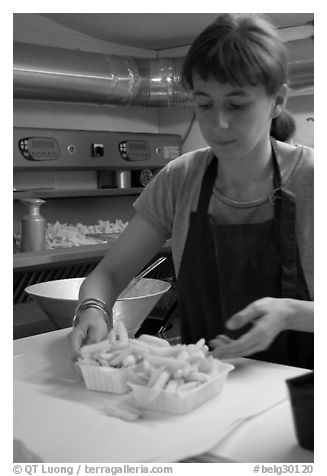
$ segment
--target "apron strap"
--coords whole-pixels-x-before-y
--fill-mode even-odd
[[[297,259],[296,221],[296,210],[295,195],[288,190],[282,188],[281,193],[281,205],[281,218],[280,222],[281,230],[281,257],[282,269],[281,292],[281,297],[287,296],[287,297],[296,299],[297,293],[297,276],[298,272]]]
[[[273,175],[273,190],[272,194],[270,198],[274,206],[274,217],[280,225],[281,218],[281,214],[282,208],[281,210],[282,186],[282,182],[280,170],[277,157],[279,156],[277,146],[275,139],[271,137],[270,139],[272,148],[272,153]],[[280,228],[279,231],[280,233]]]
[[[274,138],[270,137],[270,140],[272,148],[272,158],[274,173],[273,181],[274,185],[274,189],[280,189],[282,184],[282,182],[280,170],[277,157],[279,155],[277,146],[276,141]]]
[[[202,182],[199,199],[197,211],[202,213],[207,214],[207,213],[212,192],[217,175],[217,165],[218,161],[216,156],[213,156],[209,164],[206,169]]]
[[[282,187],[282,183],[280,170],[278,162],[278,149],[275,139],[271,138],[272,152],[272,156],[274,171],[274,180],[273,178],[274,188],[273,193],[271,197],[274,205],[274,216],[280,243],[281,259],[281,297],[285,296],[293,298],[296,298],[297,272],[297,257],[296,253],[297,249],[296,234],[296,208],[295,195],[291,192]]]

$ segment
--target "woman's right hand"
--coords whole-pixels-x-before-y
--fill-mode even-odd
[[[75,355],[79,353],[80,349],[83,345],[89,344],[101,341],[107,337],[108,333],[108,328],[102,312],[98,310],[93,308],[89,308],[79,313],[77,326],[73,327],[70,340],[72,350]]]
[[[105,256],[83,282],[79,292],[79,301],[81,302],[89,298],[98,298],[105,302],[108,309],[112,308],[117,298],[131,280],[161,249],[167,238],[140,215],[136,214],[119,238],[109,249]],[[89,308],[79,312],[78,323],[71,334],[71,347],[74,354],[78,353],[82,345],[98,342],[106,338],[108,331],[103,312],[95,308]]]

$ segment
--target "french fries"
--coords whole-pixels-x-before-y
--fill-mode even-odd
[[[179,344],[175,346],[163,347],[151,346],[147,348],[143,346],[135,345],[139,352],[142,353],[143,357],[136,373],[141,385],[171,392],[185,392],[196,388],[209,381],[219,374],[219,361],[210,355],[207,347],[202,339],[195,344],[189,345]],[[143,338],[141,342],[146,342]]]
[[[90,361],[93,365],[97,365],[107,367],[113,367],[117,368],[124,367],[130,367],[135,365],[140,361],[142,357],[135,354],[133,348],[130,344],[126,328],[122,322],[118,320],[115,324],[114,328],[110,331],[106,340],[96,343],[83,346],[80,350],[80,354],[77,361],[80,365],[90,365]]]
[[[151,346],[152,345],[160,347],[169,347],[169,343],[165,340],[155,336],[144,334],[142,334],[138,339],[139,341],[144,342],[150,345]]]
[[[156,403],[166,411],[172,408],[172,413],[183,413],[214,395],[217,390],[220,377],[224,380],[225,376],[230,371],[232,366],[222,363],[211,355],[203,338],[193,344],[179,344],[171,346],[168,342],[155,336],[143,335],[136,339],[129,339],[126,329],[122,321],[117,321],[105,341],[99,343],[87,345],[81,348],[78,363],[83,370],[87,367],[89,374],[96,374],[98,367],[102,382],[102,388],[98,388],[96,382],[87,388],[123,393],[131,389],[134,394],[142,395],[136,398],[136,405],[156,410]],[[112,409],[107,413],[118,417],[133,420],[138,418],[118,409]],[[182,407],[187,397],[191,401],[186,408]],[[203,397],[199,394],[204,388]],[[173,408],[177,401],[177,410]],[[110,378],[113,384],[109,384]],[[149,407],[145,406],[149,403]]]
[[[134,421],[141,417],[141,412],[137,409],[133,407],[124,406],[120,404],[116,405],[107,405],[105,408],[106,413],[110,416],[116,417],[127,421]]]
[[[109,234],[107,233],[116,234],[120,233],[127,227],[128,223],[121,220],[117,219],[114,222],[98,220],[98,224],[86,226],[78,222],[76,225],[57,222],[53,223],[47,223],[45,243],[47,249],[60,248],[64,248],[76,246],[98,244],[98,240],[94,237],[88,236],[88,234]]]
[[[208,355],[208,349],[203,338],[194,344],[185,345],[181,344],[171,346],[167,341],[155,336],[143,334],[137,339],[129,339],[127,331],[122,321],[118,320],[106,340],[98,343],[87,345],[81,348],[78,363],[82,365],[97,365],[105,367],[132,367],[141,363],[135,380],[151,387],[164,389],[168,387],[169,391],[190,388],[205,382],[218,372],[217,360]],[[184,385],[193,381],[195,385]]]

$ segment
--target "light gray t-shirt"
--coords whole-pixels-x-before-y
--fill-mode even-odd
[[[210,148],[206,148],[187,153],[168,163],[153,179],[134,203],[134,207],[139,214],[162,233],[166,239],[171,238],[172,254],[176,275],[178,275],[189,227],[189,219],[191,211],[196,211],[203,177],[206,169],[212,157],[212,152]],[[293,192],[296,198],[296,230],[301,262],[311,298],[313,299],[313,188],[313,149],[299,145],[297,158],[292,169],[282,180],[284,187]],[[236,202],[225,197],[220,193],[215,184],[210,201],[208,213],[214,217],[215,222],[223,224],[258,223],[265,221],[273,217],[273,206],[270,196],[252,202]]]

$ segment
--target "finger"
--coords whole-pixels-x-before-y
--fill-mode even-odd
[[[99,342],[104,339],[107,335],[107,327],[104,321],[104,326],[90,326],[88,331],[87,338],[87,342],[84,343],[90,344],[94,343]]]
[[[76,327],[78,328],[73,329],[70,339],[72,351],[76,354],[78,354],[85,340],[86,334],[86,330],[81,326]]]
[[[228,359],[240,357],[246,357],[255,353],[261,350],[262,350],[260,344],[256,344],[249,347],[240,349],[238,348],[227,346],[215,349],[212,354],[217,358],[221,359]]]
[[[263,298],[255,301],[251,303],[243,309],[232,316],[226,323],[226,327],[231,330],[239,328],[247,324],[263,315],[266,311],[263,307],[267,300],[267,298]]]
[[[232,342],[234,342],[232,341],[234,340],[229,337],[225,335],[219,335],[218,338],[220,342],[224,344],[228,344]]]
[[[238,346],[231,344],[232,345],[219,346],[215,348],[212,352],[213,356],[217,358],[222,360],[224,359],[228,359],[240,357],[245,357],[254,353],[258,350],[259,350],[259,345],[253,345],[249,347],[243,347],[241,348]]]
[[[232,340],[232,339],[225,335],[219,335],[209,341],[209,346],[212,348],[214,348],[218,346],[225,345],[231,342]]]
[[[248,332],[242,336],[238,339],[226,345],[221,347],[217,347],[213,352],[216,357],[221,358],[229,358],[245,356],[250,355],[254,353],[262,350],[268,347],[269,343],[266,335],[263,328],[257,324]]]

